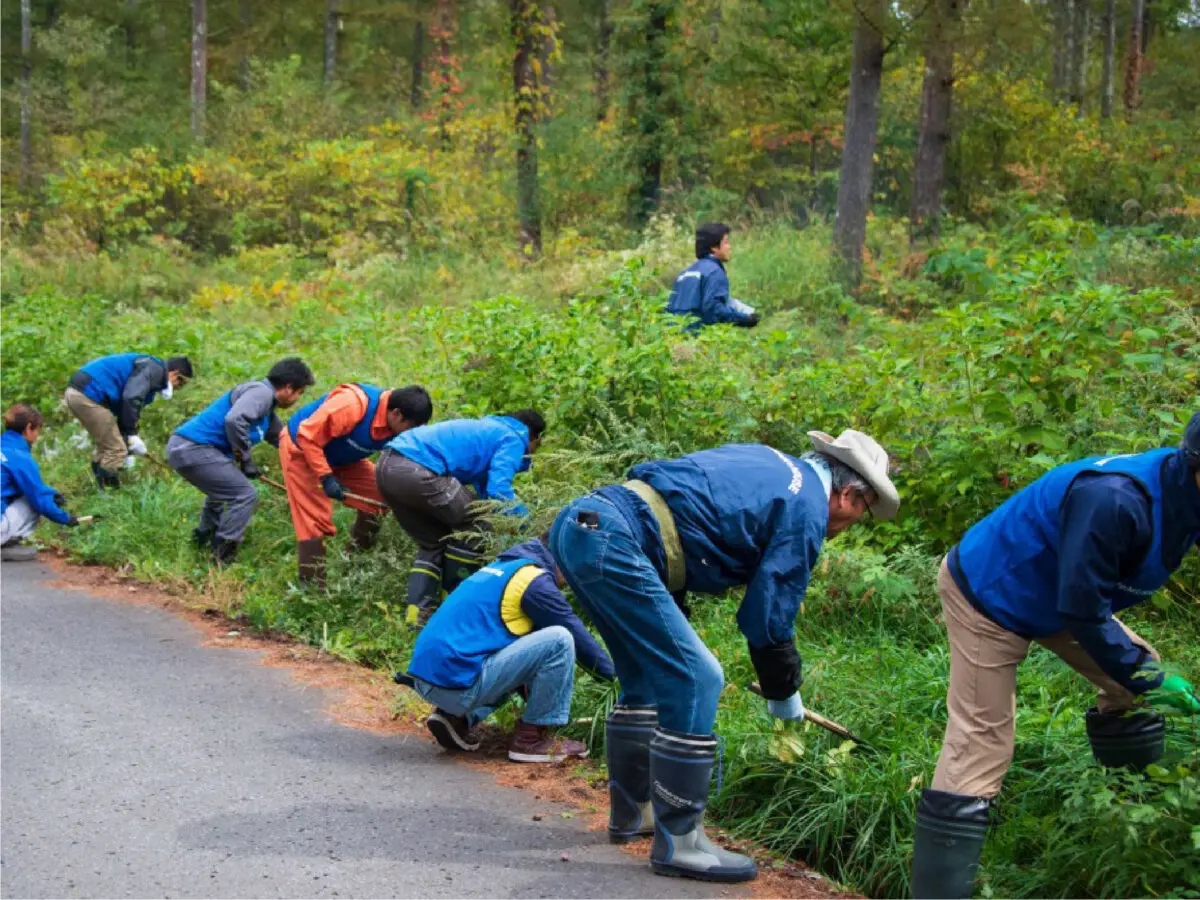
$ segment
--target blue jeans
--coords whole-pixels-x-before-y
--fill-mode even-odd
[[[622,690],[621,703],[633,706],[656,706],[661,727],[698,736],[712,734],[724,678],[720,664],[691,627],[635,538],[627,520],[609,501],[593,494],[572,502],[558,516],[551,530],[550,547],[570,587],[602,636],[612,658]],[[584,510],[600,517],[597,528],[580,525],[577,516]]]
[[[485,719],[516,689],[528,685],[529,694],[522,720],[529,724],[541,726],[562,726],[569,721],[575,664],[574,640],[566,628],[556,625],[537,630],[518,639],[486,660],[477,679],[468,688],[454,689],[439,687],[414,677],[414,688],[426,701],[454,715],[466,716],[471,726]]]

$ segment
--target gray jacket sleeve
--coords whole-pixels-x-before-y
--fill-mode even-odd
[[[232,406],[225,418],[225,429],[227,438],[236,458],[249,459],[251,447],[251,429],[254,424],[268,414],[273,412],[275,401],[274,391],[265,382],[251,382],[237,386],[231,393]]]
[[[275,448],[278,448],[283,427],[281,421],[275,412],[272,412],[271,418],[265,438],[265,441]]]
[[[118,424],[121,434],[126,437],[137,434],[142,409],[151,395],[166,388],[168,378],[166,368],[151,358],[143,357],[135,361],[133,371],[123,387],[121,404]]]

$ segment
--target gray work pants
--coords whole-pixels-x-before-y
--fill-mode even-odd
[[[475,501],[473,494],[451,475],[439,475],[392,450],[384,450],[376,466],[376,483],[380,493],[391,509],[401,527],[424,550],[443,550],[453,532],[483,527],[472,505]]]
[[[257,490],[231,458],[212,446],[196,444],[178,435],[173,435],[166,446],[168,464],[186,480],[207,496],[200,515],[199,529],[214,532],[217,538],[241,543],[258,502]]]
[[[10,502],[4,512],[0,525],[0,544],[21,540],[31,535],[35,529],[40,517],[27,498],[22,496]]]

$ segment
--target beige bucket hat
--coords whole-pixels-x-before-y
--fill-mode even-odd
[[[843,431],[836,439],[822,431],[808,431],[814,450],[840,461],[862,476],[876,493],[877,501],[870,507],[873,514],[882,519],[892,519],[897,514],[900,504],[898,492],[888,474],[888,455],[878,442],[862,432],[848,429]]]

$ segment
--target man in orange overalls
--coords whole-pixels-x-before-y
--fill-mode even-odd
[[[280,441],[279,455],[298,544],[298,572],[300,580],[325,585],[325,537],[337,534],[332,518],[333,501],[341,501],[359,511],[352,530],[352,544],[357,549],[367,549],[373,544],[387,510],[346,497],[346,491],[383,502],[376,486],[375,467],[368,458],[401,432],[428,422],[434,409],[426,389],[418,385],[388,391],[366,383],[341,384],[322,397],[298,410],[289,420]]]

